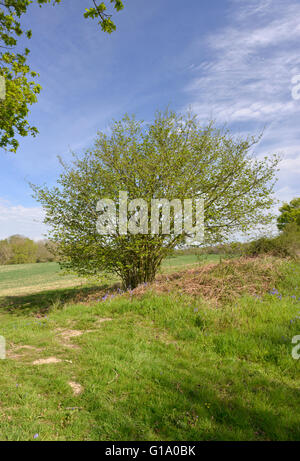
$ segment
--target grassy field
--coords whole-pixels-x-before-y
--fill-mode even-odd
[[[165,260],[162,279],[152,286],[123,294],[111,293],[109,280],[101,289],[95,285],[79,285],[80,281],[69,276],[61,279],[54,264],[41,264],[24,267],[5,267],[0,269],[0,334],[7,339],[7,360],[0,360],[0,440],[272,440],[300,440],[299,360],[293,360],[291,338],[300,333],[299,311],[300,307],[300,264],[270,260],[259,262],[214,262],[200,269],[198,260],[190,256]],[[187,273],[172,276],[172,272],[189,268]]]
[[[20,311],[21,313],[43,309],[48,309],[51,305],[60,302],[66,302],[72,299],[77,299],[98,291],[100,286],[105,288],[119,281],[117,277],[112,276],[86,280],[71,274],[66,274],[60,270],[58,263],[54,262],[50,263],[9,265],[7,266],[0,266],[0,308],[8,309],[10,305],[15,312]],[[180,256],[168,258],[164,261],[161,269],[161,273],[166,273],[205,263],[207,261],[217,261],[221,257],[213,255],[200,259],[194,255]]]
[[[89,282],[83,279],[70,274],[64,274],[59,268],[59,264],[54,262],[49,263],[33,264],[24,264],[0,266],[0,297],[14,295],[30,294],[36,292],[40,292],[44,290],[53,290],[62,288],[75,287],[85,285],[94,285],[98,282]],[[199,258],[195,255],[183,255],[167,258],[163,263],[162,268],[162,272],[178,270],[187,266],[195,265],[208,260],[213,261],[219,260],[220,256],[212,255],[204,258]]]
[[[0,266],[0,296],[20,295],[28,293],[40,292],[44,290],[64,288],[80,285],[85,282],[73,275],[63,275],[59,268],[59,264],[54,262],[49,263],[33,264],[20,264],[16,265]]]

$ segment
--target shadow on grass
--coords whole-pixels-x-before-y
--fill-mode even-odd
[[[101,298],[107,293],[111,291],[117,287],[107,284],[96,286],[75,287],[62,289],[50,290],[27,295],[12,296],[0,297],[0,312],[5,313],[9,313],[17,315],[32,314],[45,314],[51,310],[55,306],[59,306],[69,302],[77,303],[82,302],[101,301]]]
[[[97,440],[115,438],[119,440],[178,440],[192,441],[199,440],[213,441],[256,440],[266,441],[275,440],[299,440],[300,432],[297,414],[299,406],[299,394],[297,389],[266,376],[244,365],[236,370],[236,375],[233,375],[231,365],[223,364],[221,369],[215,369],[208,363],[207,369],[188,369],[182,374],[177,367],[173,379],[161,372],[161,377],[150,378],[152,383],[151,392],[149,390],[149,378],[139,382],[139,392],[134,389],[135,381],[125,384],[122,377],[114,385],[114,396],[119,406],[95,407],[95,387],[92,382],[86,386],[85,397],[86,408],[92,413],[95,421],[91,438]],[[103,421],[118,421],[114,434],[103,432]],[[146,377],[150,370],[140,369],[140,375]],[[159,404],[155,405],[155,394],[160,396]],[[170,362],[166,361],[163,370],[167,370]],[[140,405],[140,394],[143,394],[143,405]],[[218,383],[218,388],[212,383]]]

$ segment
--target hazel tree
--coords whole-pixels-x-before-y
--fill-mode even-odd
[[[226,241],[236,232],[247,231],[259,224],[267,224],[273,218],[267,211],[272,207],[275,178],[279,159],[275,156],[261,160],[256,159],[252,151],[257,139],[251,138],[235,138],[229,131],[219,130],[212,122],[203,127],[191,113],[183,116],[167,111],[163,113],[157,113],[154,122],[147,125],[127,116],[112,124],[110,134],[98,133],[94,146],[81,157],[75,157],[70,165],[63,164],[63,171],[54,188],[33,186],[34,196],[45,209],[45,223],[50,227],[50,238],[58,249],[63,267],[85,276],[112,272],[120,277],[125,288],[134,288],[139,284],[152,281],[163,260],[175,248],[185,245],[192,236],[184,227],[182,233],[174,232],[179,220],[183,218],[172,209],[170,232],[163,231],[163,217],[161,212],[159,222],[161,233],[152,233],[153,219],[151,207],[154,199],[204,201],[204,244]],[[102,199],[114,201],[117,221],[111,225],[110,234],[99,233],[98,223],[105,210],[99,208],[98,203]],[[138,214],[139,232],[121,231],[120,212],[123,206],[120,191],[125,191],[128,202],[128,223]],[[143,199],[147,206],[142,216],[140,205],[130,200]],[[196,219],[193,213],[193,225]]]

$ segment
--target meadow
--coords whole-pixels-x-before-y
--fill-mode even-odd
[[[97,283],[97,281],[88,281],[70,274],[66,274],[62,271],[60,271],[59,264],[55,262],[47,262],[49,263],[31,264],[0,265],[0,297],[5,296],[23,294],[63,288],[87,285]],[[183,267],[199,263],[202,260],[196,255],[181,255],[167,258],[163,263],[162,268],[162,272],[177,270]],[[210,255],[202,261],[212,261],[221,259],[218,255]]]
[[[292,338],[300,333],[300,263],[270,257],[225,261],[216,256],[201,260],[191,254],[165,260],[161,273],[153,284],[122,293],[114,278],[100,281],[83,280],[71,275],[61,276],[55,263],[0,267],[0,334],[6,338],[7,358],[0,361],[0,440],[300,440],[299,362],[292,357]]]

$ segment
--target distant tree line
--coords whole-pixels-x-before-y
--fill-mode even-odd
[[[21,235],[14,235],[6,239],[0,241],[0,265],[35,263],[39,263],[55,261],[56,257],[54,253],[54,244],[46,240],[34,241]]]
[[[278,228],[280,231],[278,235],[274,236],[263,235],[258,238],[243,242],[233,242],[216,245],[205,246],[200,248],[193,247],[177,250],[173,253],[177,255],[189,255],[193,254],[198,256],[200,261],[208,255],[219,255],[220,257],[245,256],[256,256],[266,254],[286,258],[284,257],[300,258],[300,222],[299,218],[300,214],[292,213],[289,217],[286,212],[290,205],[286,204],[280,209],[281,215],[277,218]],[[290,203],[294,204],[296,199]],[[300,200],[298,199],[298,204],[300,204]]]
[[[296,197],[288,203],[285,203],[279,208],[280,214],[277,218],[277,227],[280,233],[275,236],[271,236],[265,235],[247,242],[233,242],[207,246],[200,248],[192,247],[174,251],[176,255],[188,255],[193,254],[199,256],[199,260],[209,254],[224,256],[256,256],[264,254],[269,254],[274,256],[300,258],[300,197]]]

